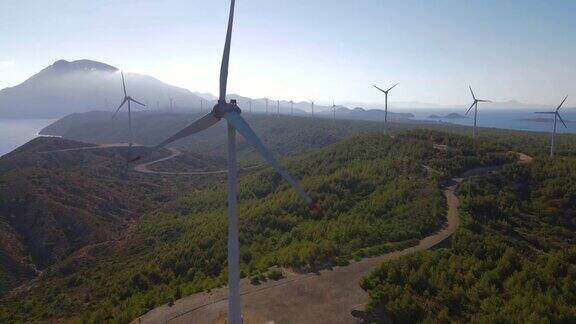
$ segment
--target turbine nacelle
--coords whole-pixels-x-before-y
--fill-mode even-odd
[[[234,112],[241,113],[241,109],[238,107],[237,102],[235,99],[231,99],[229,103],[224,101],[219,100],[217,104],[213,107],[211,114],[215,117],[220,119],[224,117],[227,113]]]

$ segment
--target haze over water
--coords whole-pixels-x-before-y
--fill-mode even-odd
[[[517,109],[513,110],[482,110],[480,107],[478,110],[477,123],[479,127],[491,127],[505,129],[545,132],[551,132],[553,125],[552,119],[548,122],[541,122],[526,120],[522,119],[549,118],[549,115],[535,115],[533,110],[521,110]],[[447,119],[443,118],[437,119],[431,119],[427,118],[430,114],[435,114],[440,116],[444,116],[450,113],[457,113],[461,115],[465,115],[466,110],[444,109],[415,109],[413,110],[405,109],[414,115],[414,119],[422,120],[430,122],[437,121],[442,121],[461,125],[472,126],[474,119],[472,110],[465,118],[455,119]],[[571,109],[561,112],[562,117],[566,123],[567,129],[558,120],[557,129],[557,133],[576,133],[576,110]],[[552,109],[543,108],[537,110],[541,111],[552,110]]]
[[[42,129],[56,120],[50,119],[0,119],[0,156],[4,155],[24,144],[30,140],[38,136],[38,132]]]

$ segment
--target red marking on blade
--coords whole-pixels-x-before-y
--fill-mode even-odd
[[[311,207],[313,211],[320,212],[321,210],[321,209],[316,201],[313,201]]]

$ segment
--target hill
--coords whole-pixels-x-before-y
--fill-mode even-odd
[[[334,120],[330,118],[314,118],[302,116],[269,116],[244,112],[243,115],[263,141],[273,152],[282,156],[291,156],[320,148],[356,134],[383,132],[383,123],[374,121],[352,120]],[[55,122],[39,132],[44,135],[62,136],[69,139],[94,143],[116,143],[128,141],[127,118],[124,114],[112,121],[110,112],[90,112],[70,115]],[[198,113],[170,113],[138,112],[133,115],[135,139],[137,143],[145,145],[155,145],[202,116]],[[546,133],[479,127],[480,138],[505,146],[510,150],[521,151],[532,156],[545,155],[549,152],[550,135]],[[226,150],[225,123],[222,122],[214,127],[183,140],[176,142],[174,146],[193,152],[211,156],[224,157]],[[471,135],[471,127],[453,124],[443,124],[419,122],[403,119],[390,122],[387,129],[390,134],[397,134],[406,130],[419,129],[426,129],[462,135]],[[576,138],[575,134],[557,134],[557,152],[561,155],[576,155],[576,146],[572,145]],[[240,160],[244,163],[253,163],[260,160],[239,136]]]
[[[517,164],[508,166],[490,176],[469,181],[460,188],[459,195],[463,202],[464,226],[457,230],[450,246],[438,250],[423,252],[384,264],[371,275],[364,279],[362,286],[370,293],[371,301],[368,307],[375,322],[384,320],[384,315],[396,322],[444,322],[448,321],[465,322],[574,322],[576,318],[576,286],[576,241],[573,234],[576,229],[574,203],[576,196],[576,174],[573,167],[576,162],[574,156],[554,159],[538,158],[528,165]]]
[[[90,60],[79,60],[70,62],[65,60],[59,60],[28,79],[22,83],[16,86],[0,90],[0,118],[57,118],[76,112],[84,112],[97,109],[104,110],[115,110],[123,98],[123,94],[121,77],[118,69],[110,65]],[[149,76],[130,73],[126,73],[126,86],[131,96],[144,103],[149,103],[148,110],[157,110],[157,101],[161,109],[167,109],[170,98],[174,99],[179,107],[198,107],[200,97],[185,89],[169,85]]]
[[[268,169],[241,176],[239,197],[243,276],[257,276],[274,264],[307,271],[336,264],[345,264],[351,260],[409,246],[441,226],[445,219],[445,209],[437,176],[430,176],[422,165],[444,165],[443,175],[447,176],[463,168],[506,162],[510,159],[506,153],[486,142],[476,149],[471,149],[470,140],[464,137],[422,133],[409,133],[395,138],[381,135],[364,135],[345,140],[314,152],[290,159],[287,167],[320,202],[322,212],[311,212],[278,176]],[[103,255],[71,268],[66,260],[41,280],[35,283],[27,293],[13,296],[2,303],[0,321],[73,320],[127,322],[153,307],[179,297],[223,284],[226,278],[225,201],[225,187],[216,187],[182,196],[150,212],[130,228],[124,238]],[[429,136],[434,136],[459,148],[450,152],[434,149]],[[458,162],[448,165],[444,161],[448,158]]]
[[[134,221],[138,220],[145,211],[167,200],[180,189],[185,190],[193,184],[196,188],[202,188],[200,180],[188,184],[171,181],[160,183],[150,178],[126,173],[125,148],[118,148],[48,153],[39,152],[90,146],[89,144],[58,138],[37,138],[14,151],[0,158],[0,243],[0,296],[23,281],[35,277],[44,270],[84,248],[91,246],[103,247],[103,243],[117,240]],[[193,163],[188,163],[189,167],[205,167],[200,161],[216,162],[212,159],[200,159],[196,156]]]

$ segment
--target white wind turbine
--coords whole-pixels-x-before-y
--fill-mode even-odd
[[[562,106],[566,100],[568,96],[565,96],[565,97],[560,104],[554,111],[540,112],[536,112],[534,113],[541,114],[554,114],[554,119],[553,130],[551,138],[550,157],[554,156],[555,144],[555,138],[557,127],[557,122],[558,118],[561,121],[565,128],[567,128],[567,127],[560,114],[559,115],[559,110]]]
[[[240,290],[239,285],[240,276],[239,269],[239,251],[237,205],[237,187],[236,132],[240,133],[277,172],[290,184],[306,203],[316,209],[316,204],[265,147],[246,121],[241,116],[241,111],[234,100],[226,103],[226,91],[232,31],[234,14],[235,0],[231,0],[229,18],[220,74],[220,90],[218,103],[214,107],[212,111],[156,146],[156,150],[179,139],[195,134],[212,126],[223,118],[227,121],[228,125],[228,245],[228,263],[229,301],[228,323],[235,324],[241,324]]]
[[[469,113],[472,108],[476,108],[474,110],[474,118],[473,133],[473,137],[474,141],[477,137],[477,115],[478,103],[481,102],[493,102],[489,100],[487,100],[477,99],[474,94],[472,89],[470,85],[469,88],[474,101],[466,113],[466,115]]]
[[[386,90],[384,90],[374,85],[372,86],[379,90],[385,94],[385,108],[384,123],[385,131],[387,127],[387,123],[388,105],[388,92],[398,85],[400,83],[396,83],[396,84]]]
[[[133,144],[132,120],[131,115],[131,102],[133,102],[144,107],[145,105],[142,103],[134,99],[130,96],[127,94],[124,76],[122,71],[121,70],[122,81],[124,94],[124,98],[123,100],[115,112],[112,117],[113,120],[122,107],[126,104],[127,104],[128,115],[129,133],[129,146],[131,147]]]
[[[277,117],[281,116],[280,115],[280,102],[281,101],[277,100]]]
[[[313,101],[311,101],[311,109],[312,117],[314,117],[314,106],[315,102]]]
[[[333,100],[333,106],[332,104],[331,109],[333,112],[333,117],[335,121],[336,118],[336,107],[337,107],[334,102]]]

